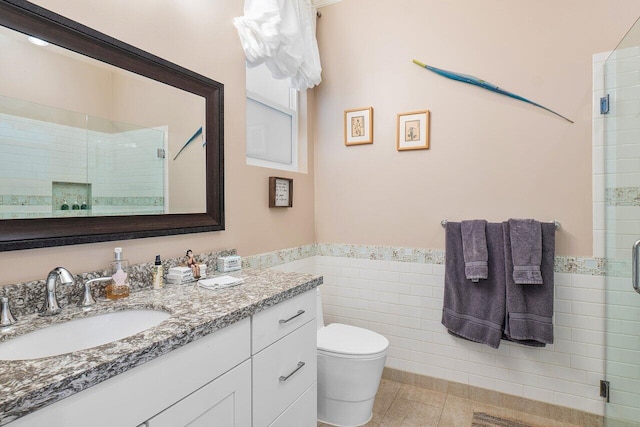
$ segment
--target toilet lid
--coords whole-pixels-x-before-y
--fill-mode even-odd
[[[386,350],[389,344],[388,340],[383,336],[375,332],[365,329],[353,326],[333,323],[317,331],[317,349],[335,353],[354,355],[368,355],[382,352]]]

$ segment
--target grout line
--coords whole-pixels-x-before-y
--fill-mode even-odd
[[[393,405],[399,394],[402,384],[391,380],[386,380],[384,381],[391,382],[401,385],[399,386],[395,392],[392,399],[390,404],[384,411],[380,418],[380,424],[383,424],[382,423],[390,409]],[[374,406],[375,404],[375,399],[374,401]]]
[[[444,412],[445,406],[446,408],[447,401],[449,394],[447,393],[445,397],[444,403],[440,409],[440,414],[439,414],[436,426],[439,426],[442,420],[442,416]]]

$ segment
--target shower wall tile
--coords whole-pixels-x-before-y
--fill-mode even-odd
[[[605,202],[600,202],[594,201],[593,220],[593,224],[594,230],[605,230]]]
[[[594,112],[593,110],[594,116],[592,126],[592,147],[604,147],[604,137],[605,133],[604,122],[604,118],[600,116],[599,111],[599,98],[605,93],[603,92],[599,93],[594,93],[593,106]]]
[[[594,174],[592,178],[592,197],[594,202],[601,202],[599,203],[605,202],[606,175],[602,173],[598,174]],[[598,153],[602,157],[602,152],[599,153],[594,152],[594,158]],[[602,161],[601,159],[598,161]]]
[[[640,110],[638,84],[640,77],[637,66],[640,62],[639,52],[638,48],[629,48],[611,53],[607,52],[593,56],[593,134],[592,139],[593,151],[592,162],[593,184],[593,216],[594,220],[593,235],[594,256],[624,260],[628,255],[627,242],[623,242],[619,236],[630,233],[622,230],[628,222],[638,217],[638,210],[630,213],[623,207],[640,205],[637,196],[640,192],[640,139]],[[599,113],[599,98],[605,94],[605,88],[610,97],[610,111],[606,116]],[[605,227],[612,231],[610,236],[605,236]],[[622,270],[618,274],[626,274]],[[605,203],[604,209],[601,202]]]
[[[605,174],[604,163],[604,146],[594,146],[593,149],[592,166],[592,170],[593,174]]]
[[[593,237],[593,247],[594,245],[593,254],[595,257],[604,258],[606,253],[605,248],[605,240],[606,236],[604,230],[594,230]]]
[[[0,143],[3,153],[0,163],[0,195],[9,196],[33,195],[52,197],[52,181],[72,183],[92,183],[92,192],[94,196],[129,198],[144,195],[163,199],[163,168],[158,166],[163,160],[157,158],[156,149],[162,147],[163,135],[156,130],[146,129],[112,134],[85,130],[63,125],[22,118],[0,113]],[[130,173],[113,174],[113,168],[116,163],[126,168]],[[3,212],[3,217],[24,216],[18,208],[10,212]],[[132,208],[124,207],[104,214],[127,214]],[[49,201],[49,216],[56,207]],[[15,178],[24,176],[26,172],[31,179]],[[160,213],[155,208],[147,213]],[[136,147],[133,155],[128,147]],[[66,200],[70,205],[76,200]],[[23,205],[16,201],[15,206]]]

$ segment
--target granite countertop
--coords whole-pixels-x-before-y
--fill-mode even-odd
[[[223,328],[264,309],[318,286],[322,283],[322,276],[257,269],[236,271],[228,274],[232,276],[245,279],[241,285],[221,290],[208,290],[192,285],[167,285],[161,290],[144,290],[133,293],[127,298],[115,301],[100,300],[89,313],[77,307],[64,307],[61,315],[45,318],[31,315],[20,318],[18,323],[10,330],[0,334],[0,342],[44,326],[78,318],[133,308],[162,310],[169,313],[170,317],[158,325],[124,339],[88,349],[67,354],[31,360],[0,361],[0,426],[130,369],[213,332]]]

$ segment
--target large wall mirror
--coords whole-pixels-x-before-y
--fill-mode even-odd
[[[20,0],[0,0],[0,179],[0,251],[218,230],[224,229],[223,162],[223,85],[28,2]]]

